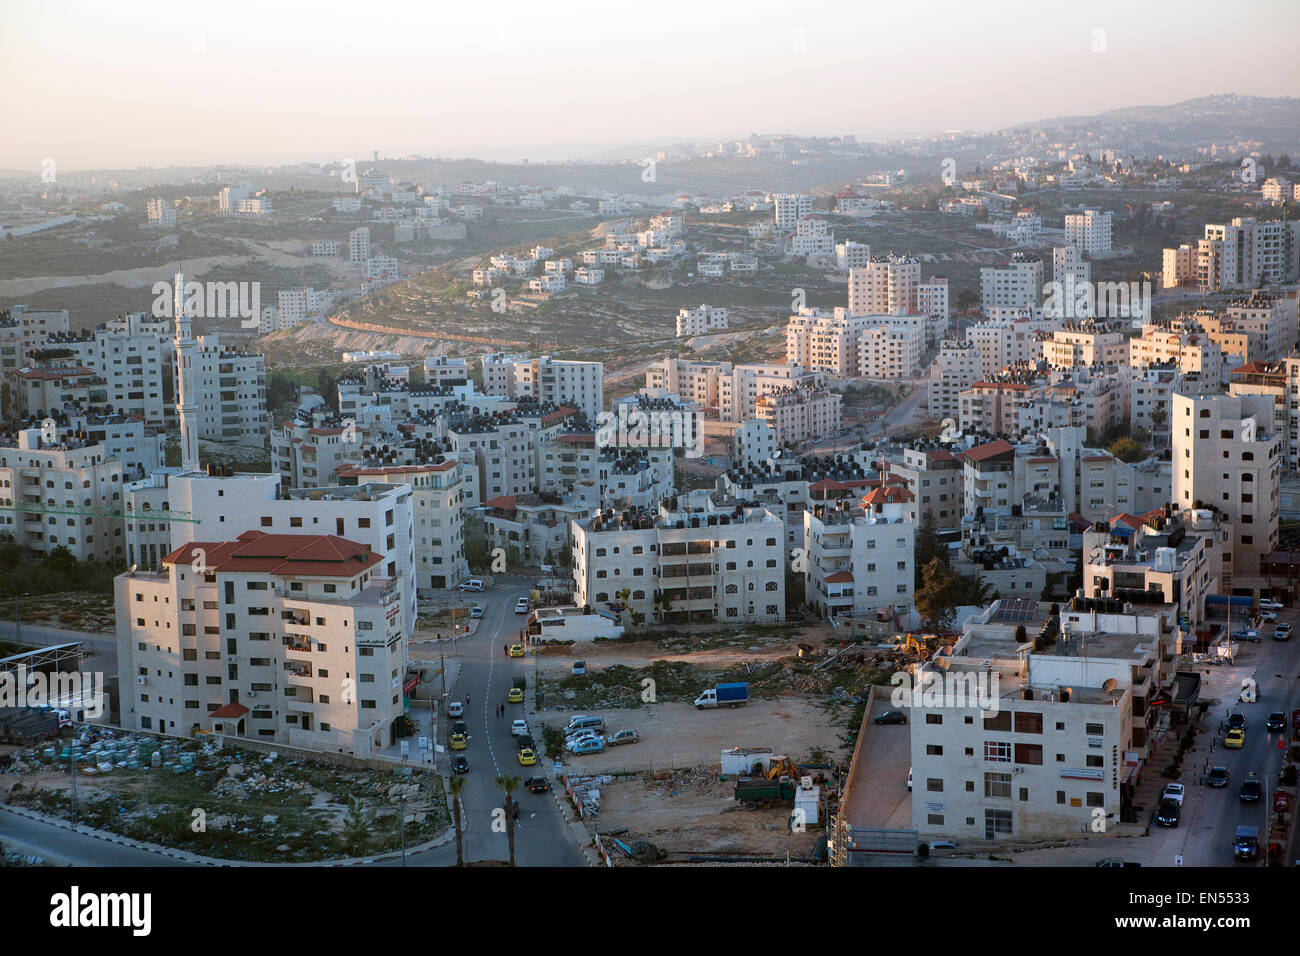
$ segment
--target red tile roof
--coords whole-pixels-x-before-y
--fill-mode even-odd
[[[862,497],[861,501],[864,506],[891,503],[904,503],[912,501],[914,496],[905,487],[889,486],[875,488]]]
[[[854,578],[851,572],[845,571],[839,571],[826,576],[825,583],[842,583],[853,582]]]
[[[973,462],[980,462],[1005,455],[1014,453],[1014,447],[1004,439],[998,439],[990,443],[968,449],[964,454],[965,458]]]
[[[515,509],[517,500],[516,496],[499,496],[484,502],[484,507],[509,510],[510,509]]]
[[[283,575],[350,577],[381,563],[382,557],[364,545],[333,535],[268,534],[250,529],[234,541],[218,542],[192,542],[167,555],[163,564],[194,564],[201,549],[203,565],[213,571],[265,573]]]
[[[212,718],[233,719],[237,719],[242,717],[250,712],[249,708],[237,702],[231,702],[212,712],[209,716]]]

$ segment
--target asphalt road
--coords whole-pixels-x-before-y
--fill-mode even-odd
[[[471,767],[461,797],[466,817],[465,860],[508,860],[507,834],[493,831],[493,811],[504,806],[504,794],[494,781],[499,776],[515,776],[520,782],[513,795],[521,810],[516,826],[516,861],[519,866],[586,866],[586,861],[570,834],[551,793],[531,794],[521,783],[530,776],[551,776],[549,765],[520,766],[510,726],[514,719],[529,719],[530,728],[541,729],[525,712],[532,701],[535,670],[529,659],[508,658],[503,648],[517,641],[524,617],[513,613],[517,599],[529,595],[532,580],[514,576],[497,576],[497,586],[481,594],[466,594],[465,601],[484,605],[484,613],[473,636],[459,639],[462,664],[454,686],[448,689],[448,700],[470,701],[464,718],[469,727],[469,743],[465,752]],[[527,676],[526,704],[507,704],[506,697],[515,676]],[[506,704],[506,714],[496,717],[497,704]],[[441,855],[448,848],[440,848],[432,854]],[[454,844],[450,847],[454,863]]]
[[[1261,854],[1257,865],[1263,865],[1267,803],[1263,800],[1256,803],[1241,802],[1239,795],[1240,784],[1254,772],[1264,785],[1269,800],[1285,752],[1276,748],[1284,733],[1266,731],[1265,722],[1270,712],[1285,711],[1290,734],[1290,714],[1300,700],[1300,638],[1285,642],[1271,641],[1272,625],[1264,625],[1261,642],[1241,644],[1236,665],[1213,669],[1207,679],[1217,686],[1202,685],[1202,697],[1219,697],[1222,703],[1206,717],[1215,743],[1208,755],[1199,746],[1195,756],[1185,764],[1181,780],[1187,788],[1182,816],[1176,828],[1160,828],[1154,821],[1155,806],[1149,807],[1151,839],[1158,842],[1157,858],[1147,865],[1174,865],[1174,855],[1181,855],[1185,866],[1248,866],[1234,860],[1232,842],[1238,825],[1256,826],[1260,830]],[[1239,750],[1225,749],[1219,723],[1233,713],[1241,713],[1248,721],[1245,746]],[[1205,767],[1224,766],[1230,771],[1228,787],[1215,790],[1204,785]],[[1256,682],[1257,698],[1252,704],[1238,701],[1242,679],[1250,678]],[[1300,617],[1300,610],[1288,609],[1279,618],[1295,624]]]

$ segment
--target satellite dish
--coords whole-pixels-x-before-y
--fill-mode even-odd
[[[1101,690],[1106,693],[1111,693],[1117,688],[1117,680],[1114,678],[1108,678],[1103,684]]]

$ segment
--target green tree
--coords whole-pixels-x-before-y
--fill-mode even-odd
[[[914,587],[919,588],[923,580],[923,569],[933,560],[937,558],[947,565],[947,548],[939,537],[937,525],[932,512],[926,512],[922,516],[916,531],[914,561],[916,578]]]
[[[465,778],[461,776],[455,776],[449,780],[448,786],[452,799],[453,820],[456,834],[457,866],[464,866],[463,839],[461,812],[461,793],[465,784]]]
[[[520,783],[520,778],[507,775],[502,775],[495,778],[495,783],[505,792],[505,808],[509,855],[509,866],[516,867],[515,839],[514,826],[514,808],[513,793]]]
[[[1131,437],[1126,436],[1115,440],[1109,447],[1110,453],[1116,458],[1124,462],[1129,463],[1142,460],[1145,456],[1144,448]]]
[[[914,604],[927,629],[933,631],[944,630],[951,623],[958,602],[956,598],[960,577],[943,561],[937,557],[932,559],[924,566],[921,586],[915,590]]]
[[[344,840],[350,852],[355,854],[364,851],[373,820],[373,812],[366,809],[358,798],[351,796],[348,800],[348,810],[343,823]]]

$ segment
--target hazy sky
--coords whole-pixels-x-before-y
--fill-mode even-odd
[[[38,170],[43,157],[55,157],[60,169],[226,162],[272,163],[414,153],[516,159],[560,158],[621,145],[778,131],[873,139],[957,128],[982,130],[1063,114],[1093,113],[1128,105],[1169,103],[1215,93],[1298,95],[1300,74],[1293,48],[1297,0],[1104,0],[893,0],[886,2],[727,2],[651,0],[528,2],[328,2],[5,0],[0,9],[0,167]]]

